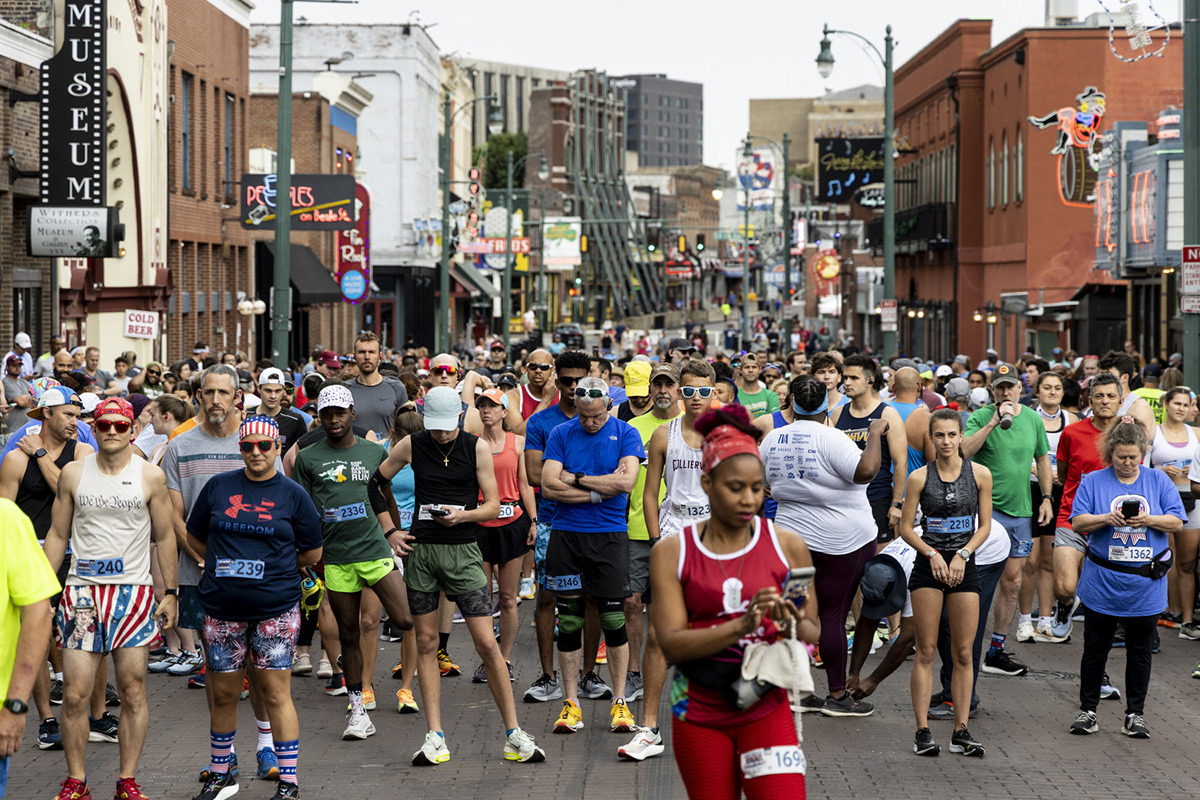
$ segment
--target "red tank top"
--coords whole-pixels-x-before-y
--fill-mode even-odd
[[[744,549],[728,554],[714,554],[702,545],[695,526],[687,526],[680,536],[680,551],[677,572],[683,591],[690,628],[708,628],[741,617],[760,587],[773,586],[781,591],[790,568],[771,521],[757,516],[752,521],[756,533]],[[671,698],[674,716],[701,725],[741,724],[768,715],[788,698],[783,690],[772,691],[747,711],[737,711],[717,692],[691,682],[677,669]],[[707,660],[714,662],[740,663],[744,646],[753,642],[774,641],[780,633],[771,619],[765,617],[758,629],[734,645]]]
[[[541,402],[529,392],[527,385],[521,384],[520,388],[521,406],[520,411],[523,419],[527,420],[535,411]],[[559,401],[559,394],[556,390],[553,403],[557,404]]]
[[[501,513],[497,519],[479,523],[482,527],[499,527],[509,524],[521,516],[522,510],[519,504],[519,458],[521,457],[516,448],[516,434],[507,431],[504,445],[500,453],[493,453],[494,468],[501,505]],[[482,503],[483,497],[481,492],[479,499]]]

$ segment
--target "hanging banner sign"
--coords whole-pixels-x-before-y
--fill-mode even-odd
[[[737,199],[737,210],[742,211],[746,209],[747,196],[752,210],[764,210],[773,208],[775,197],[780,185],[780,166],[774,149],[754,149],[752,159],[748,161],[739,161],[737,180],[738,184]]]
[[[575,267],[582,263],[581,245],[582,241],[582,222],[580,217],[545,217],[544,224],[542,263],[547,267]]]
[[[841,262],[835,249],[825,249],[814,254],[810,261],[810,267],[818,278],[829,281],[836,280],[840,273]]]
[[[105,205],[105,151],[107,112],[105,34],[106,0],[65,0],[61,21],[63,26],[63,44],[56,54],[42,64],[40,89],[41,117],[40,200],[44,205]]]
[[[27,251],[30,256],[52,257],[106,258],[117,255],[118,242],[125,237],[118,219],[119,212],[116,208],[103,206],[76,206],[72,207],[32,205],[28,207]]]
[[[360,183],[355,184],[355,226],[349,230],[336,232],[336,281],[341,289],[344,301],[355,304],[368,299],[370,282],[369,250],[370,196],[366,188]]]
[[[818,152],[816,184],[816,199],[821,202],[847,203],[859,189],[882,180],[884,165],[884,139],[880,137],[865,138],[820,138],[816,140]]]
[[[355,226],[354,210],[357,183],[351,175],[298,174],[291,176],[291,230],[349,230]],[[277,207],[277,174],[244,174],[241,178],[242,193],[241,220],[243,229],[274,231],[276,218],[281,209]]]

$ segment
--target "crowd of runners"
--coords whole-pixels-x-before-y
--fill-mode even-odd
[[[38,714],[38,747],[65,751],[59,800],[84,800],[115,778],[115,800],[140,800],[137,763],[152,721],[145,702],[148,673],[184,680],[207,693],[210,752],[194,754],[195,800],[223,800],[237,793],[242,769],[276,782],[274,800],[299,797],[302,731],[292,699],[292,677],[317,673],[325,694],[346,698],[344,740],[367,740],[376,733],[371,713],[423,714],[427,732],[413,741],[413,766],[450,762],[457,732],[444,724],[443,680],[486,683],[499,715],[497,754],[520,764],[547,760],[535,737],[581,731],[584,700],[608,701],[610,729],[629,738],[613,748],[613,759],[642,761],[665,753],[662,693],[670,692],[670,743],[690,798],[803,797],[807,764],[800,742],[801,711],[846,718],[873,715],[872,693],[909,659],[915,755],[940,754],[929,720],[952,720],[949,752],[983,758],[988,731],[970,732],[978,671],[1017,677],[1029,670],[1006,650],[1007,639],[1058,645],[1082,637],[1078,709],[1063,709],[1063,732],[1096,733],[1100,699],[1124,699],[1119,731],[1137,740],[1151,737],[1144,702],[1161,631],[1200,640],[1195,573],[1200,533],[1195,396],[1172,360],[1145,362],[1131,347],[1099,357],[1060,352],[1006,364],[991,350],[977,364],[963,354],[942,364],[901,357],[883,363],[854,349],[704,356],[693,339],[664,339],[657,352],[619,358],[573,350],[512,352],[493,341],[467,369],[457,355],[383,351],[375,335],[363,333],[348,360],[323,350],[306,365],[226,365],[199,353],[183,394],[130,392],[161,376],[103,390],[71,380],[70,354],[17,398],[29,420],[11,436],[0,469],[0,690],[0,797],[26,714]],[[379,638],[401,642],[394,707],[376,662]],[[121,748],[117,775],[87,775],[86,748],[109,741]],[[537,652],[515,652],[519,602],[532,600]],[[252,754],[239,763],[236,720],[243,699],[257,722]],[[476,655],[462,668],[450,655],[458,620]],[[1124,680],[1111,681],[1105,666],[1111,647],[1127,649]],[[541,666],[529,688],[515,687],[514,659],[527,666]],[[882,647],[883,656],[865,676],[866,657]]]

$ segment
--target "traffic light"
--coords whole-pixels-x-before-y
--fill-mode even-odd
[[[470,167],[468,173],[469,182],[468,189],[468,194],[472,197],[479,197],[481,190],[480,180],[481,174],[479,167]]]
[[[678,235],[678,248],[679,252],[683,253],[687,251],[687,246],[686,237],[683,235]]]
[[[587,252],[588,246],[588,238],[586,234],[582,234],[580,241],[580,249],[581,253]]]
[[[704,234],[697,234],[695,248],[698,253],[704,252],[706,246]]]

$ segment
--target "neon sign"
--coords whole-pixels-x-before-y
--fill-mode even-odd
[[[1157,192],[1157,173],[1154,169],[1134,173],[1129,203],[1130,223],[1130,234],[1133,243],[1144,245],[1153,243],[1155,235],[1155,203]]]
[[[290,203],[279,203],[276,175],[247,174],[242,176],[242,228],[274,231],[276,215],[289,205],[293,230],[348,230],[355,227],[355,198],[356,184],[353,176],[341,174],[297,174],[291,176]]]
[[[1052,127],[1057,127],[1058,138],[1050,153],[1058,156],[1059,188],[1060,199],[1068,206],[1089,207],[1095,201],[1099,152],[1097,137],[1106,108],[1106,96],[1094,86],[1088,85],[1076,98],[1078,108],[1064,107],[1041,117],[1028,116],[1029,122],[1040,130]]]

